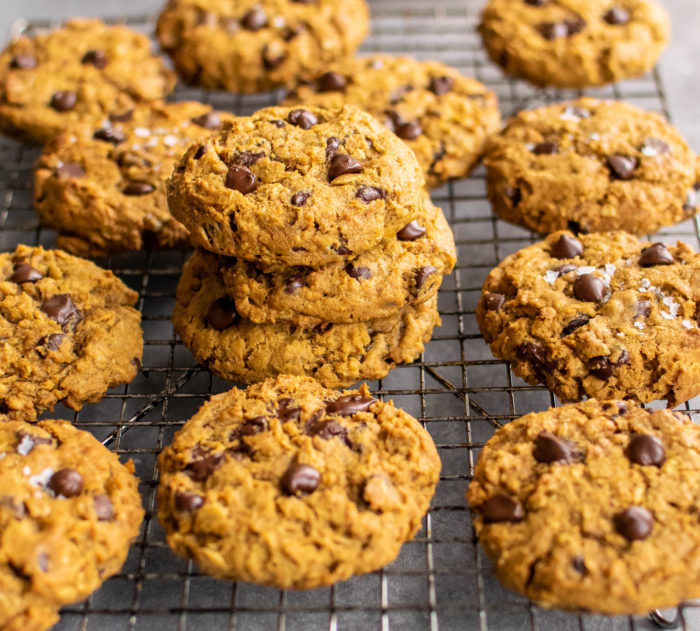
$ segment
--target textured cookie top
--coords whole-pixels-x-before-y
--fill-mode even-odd
[[[220,128],[223,121],[232,119],[232,115],[213,111],[210,106],[192,102],[169,104],[155,102],[109,118],[99,125],[82,125],[69,128],[46,146],[36,166],[34,199],[38,210],[45,221],[62,232],[58,244],[76,254],[103,255],[117,251],[140,248],[149,244],[163,246],[184,245],[188,240],[187,230],[171,216],[167,205],[165,182],[172,172],[173,167],[193,141],[201,140]]]
[[[369,115],[354,107],[346,106],[338,109],[270,107],[259,111],[249,117],[238,117],[221,133],[191,147],[176,167],[168,184],[168,201],[173,215],[190,229],[192,242],[208,250],[248,260],[274,264],[315,265],[336,261],[371,248],[384,238],[394,234],[423,211],[423,177],[414,155],[406,145]]]
[[[111,272],[59,250],[47,250],[20,245],[14,252],[0,254],[0,355],[2,366],[0,377],[0,415],[32,421],[39,411],[52,408],[59,402],[78,410],[84,401],[97,401],[111,386],[131,381],[140,369],[143,344],[139,312],[131,307],[136,301],[138,294],[128,288]]]
[[[329,67],[313,81],[298,86],[290,95],[285,103],[334,107],[349,103],[369,112],[405,141],[414,152],[425,174],[428,187],[435,187],[448,178],[466,176],[480,156],[486,137],[499,130],[500,116],[497,97],[480,82],[462,75],[456,70],[439,62],[419,61],[411,58],[376,55],[368,58],[359,58]]]
[[[280,86],[292,87],[300,77],[311,77],[328,64],[352,55],[369,31],[369,10],[364,0],[220,0],[170,0],[158,20],[158,37],[161,45],[173,58],[180,74],[186,81],[210,89],[238,92],[258,92]]]
[[[674,606],[682,600],[700,597],[700,526],[697,509],[700,498],[700,428],[683,415],[665,410],[644,410],[630,403],[591,400],[521,417],[498,431],[482,450],[466,497],[475,513],[475,525],[480,541],[495,564],[499,578],[508,586],[548,606],[613,614],[644,614],[652,608]]]
[[[424,302],[435,295],[444,276],[452,270],[457,259],[453,234],[440,208],[435,207],[426,193],[424,213],[401,229],[396,235],[348,262],[326,264],[317,268],[303,266],[267,268],[243,261],[222,265],[222,277],[228,293],[235,301],[237,310],[242,316],[255,322],[290,322],[299,326],[312,327],[322,323],[350,323],[391,316],[406,305]]]
[[[44,143],[72,123],[89,121],[96,126],[103,122],[107,115],[124,113],[142,101],[161,98],[170,92],[175,84],[175,74],[165,68],[161,59],[152,54],[150,41],[147,37],[122,26],[108,26],[99,20],[78,19],[66,22],[63,28],[31,38],[23,37],[11,43],[0,55],[0,130],[13,137]]]
[[[531,383],[543,382],[564,401],[578,400],[585,395],[598,398],[632,398],[643,402],[665,398],[672,407],[700,393],[700,255],[680,241],[674,246],[645,242],[621,232],[573,236],[570,232],[560,232],[507,258],[488,275],[477,310],[479,325],[494,354],[511,362],[515,372]]]
[[[2,594],[0,625],[3,629],[46,629],[58,619],[56,612],[62,606],[85,598],[108,577],[120,569],[126,557],[130,543],[138,534],[143,512],[132,467],[122,465],[116,455],[105,448],[90,434],[75,428],[65,421],[45,420],[33,425],[19,421],[0,422],[0,530],[3,536],[0,551],[0,590]]]
[[[172,444],[160,455],[159,517],[167,532],[169,544],[180,554],[194,558],[205,572],[234,580],[243,580],[286,588],[309,588],[327,584],[382,567],[396,556],[402,543],[412,537],[419,527],[438,480],[440,461],[430,436],[413,417],[389,403],[375,401],[366,388],[341,392],[328,390],[309,378],[285,375],[242,389],[214,396],[175,436]]]
[[[574,225],[582,231],[626,230],[635,234],[654,232],[661,226],[676,223],[694,214],[696,203],[693,187],[696,181],[696,156],[679,133],[664,117],[621,102],[583,98],[578,100],[521,112],[507,122],[502,133],[489,139],[485,153],[490,196],[498,215],[542,234]]]
[[[503,67],[506,72],[526,79],[538,85],[552,85],[564,88],[578,88],[601,85],[629,77],[639,76],[651,69],[667,43],[670,35],[670,19],[665,9],[654,0],[490,0],[483,11],[479,29],[491,59]]]

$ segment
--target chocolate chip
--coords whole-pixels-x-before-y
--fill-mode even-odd
[[[23,54],[18,54],[13,57],[11,62],[10,67],[14,69],[33,69],[37,67],[38,63],[35,57],[31,55]]]
[[[582,18],[578,17],[574,19],[568,19],[564,20],[567,30],[567,35],[571,36],[581,32],[586,26],[586,22]]]
[[[80,163],[64,163],[56,168],[56,174],[59,179],[69,179],[75,177],[81,177],[85,175],[85,171],[83,167]]]
[[[58,496],[62,496],[66,498],[74,497],[80,494],[84,487],[82,475],[76,470],[71,468],[64,468],[55,472],[51,477],[48,483],[48,487]]]
[[[124,142],[126,138],[125,134],[121,131],[110,126],[106,127],[99,128],[93,135],[93,138],[99,140],[112,143],[112,144],[117,145]]]
[[[311,193],[302,192],[298,192],[293,194],[290,201],[292,205],[300,207],[300,206],[304,206],[306,202],[311,195]]]
[[[647,509],[637,506],[632,506],[615,517],[615,526],[618,532],[629,541],[642,540],[646,539],[651,534],[653,527],[653,516]]]
[[[66,335],[62,334],[54,333],[44,337],[40,339],[38,346],[43,346],[47,350],[51,351],[55,351],[59,349]],[[42,353],[38,351],[41,356],[46,356],[46,353]]]
[[[537,376],[541,378],[543,375],[543,371],[548,370],[552,367],[546,357],[546,351],[544,347],[539,344],[532,342],[526,342],[516,347],[516,356],[522,361],[528,362],[532,367]]]
[[[593,274],[583,274],[574,281],[573,288],[573,294],[577,299],[582,301],[600,303],[606,300],[609,294],[609,290],[601,278]]]
[[[333,438],[337,437],[344,441],[347,446],[352,446],[348,438],[348,431],[336,421],[332,420],[321,421],[317,420],[310,423],[308,423],[305,429],[306,433],[312,436],[318,436],[324,440],[330,440]]]
[[[589,322],[591,318],[585,314],[580,314],[567,323],[567,324],[563,329],[561,335],[562,337],[566,337]]]
[[[587,574],[588,571],[585,562],[583,555],[577,555],[571,559],[571,564],[572,568],[581,574]]]
[[[294,278],[286,285],[284,291],[288,294],[293,294],[300,289],[306,286],[305,281],[301,278]]]
[[[357,191],[355,197],[366,203],[369,203],[378,199],[384,199],[386,196],[386,192],[382,189],[377,187],[367,186],[361,186]]]
[[[567,25],[562,22],[549,22],[547,23],[542,23],[537,26],[537,29],[544,38],[548,40],[553,40],[559,38],[563,38],[569,36],[569,31]]]
[[[269,430],[269,424],[265,416],[257,416],[246,420],[238,429],[238,436],[252,436]]]
[[[213,130],[218,128],[221,124],[221,119],[219,114],[214,111],[210,111],[193,118],[191,120],[192,123],[206,129]]]
[[[369,409],[377,400],[369,396],[358,394],[349,394],[341,396],[334,400],[330,401],[326,401],[326,412],[329,414],[338,414],[342,416],[350,416],[360,412],[368,411]]]
[[[329,182],[343,175],[360,173],[363,169],[362,164],[354,158],[346,154],[337,153],[332,156],[328,172]]]
[[[433,273],[437,272],[437,268],[433,266],[425,266],[415,270],[415,287],[418,291],[422,288],[426,281]]]
[[[345,89],[347,85],[347,79],[342,75],[336,72],[330,71],[320,76],[317,81],[317,89],[319,92],[340,91]]]
[[[645,466],[655,466],[660,467],[666,459],[666,455],[664,447],[661,441],[655,436],[648,434],[637,434],[630,439],[627,451],[627,455],[631,462]]]
[[[123,194],[129,196],[140,196],[147,195],[155,191],[155,186],[147,182],[130,182],[122,191]]]
[[[505,495],[498,494],[490,498],[478,507],[486,523],[499,522],[518,522],[524,520],[524,512],[522,504],[518,501]]]
[[[631,17],[629,12],[625,9],[621,7],[613,7],[604,14],[603,18],[608,24],[613,25],[624,25],[628,23]]]
[[[418,123],[414,121],[409,121],[398,124],[395,129],[396,135],[405,140],[414,140],[420,136],[422,132],[422,129]]]
[[[318,123],[317,117],[310,111],[302,109],[296,109],[289,112],[288,117],[288,121],[292,124],[301,128],[307,130]]]
[[[503,294],[494,292],[488,292],[483,295],[482,299],[482,303],[484,307],[487,311],[499,311],[502,307],[505,302],[505,297]]]
[[[296,495],[309,494],[315,491],[319,484],[321,476],[319,472],[313,467],[309,465],[297,463],[292,463],[283,475],[280,482],[283,489],[290,495]]]
[[[198,160],[207,152],[208,148],[206,145],[203,145],[198,148],[195,153],[193,157],[196,160]]]
[[[267,17],[264,9],[258,7],[253,9],[252,9],[245,14],[241,20],[241,24],[246,28],[253,31],[259,30],[267,25]]]
[[[176,491],[174,498],[175,509],[182,512],[193,512],[201,507],[204,502],[203,496],[187,491]]]
[[[139,373],[142,370],[143,366],[141,359],[137,357],[133,357],[135,358],[132,358],[131,362],[136,368]]]
[[[625,415],[629,410],[627,404],[624,402],[617,402],[617,413],[611,418],[616,418],[616,417]]]
[[[582,454],[574,442],[557,436],[550,432],[542,431],[538,435],[535,441],[535,446],[533,452],[533,456],[538,462],[552,464],[552,463],[569,464],[578,461],[582,458]]]
[[[586,228],[582,227],[580,223],[572,220],[567,220],[567,229],[577,235],[588,232]]]
[[[255,164],[262,158],[266,155],[264,151],[258,152],[252,152],[247,150],[237,153],[234,162],[234,164],[248,167]]]
[[[648,247],[643,250],[638,262],[641,267],[648,267],[660,265],[670,265],[676,262],[664,243],[657,242]]]
[[[629,180],[633,178],[635,170],[638,164],[637,158],[621,154],[616,154],[609,157],[607,163],[612,175],[618,179],[623,180]]]
[[[641,300],[636,302],[635,308],[635,312],[633,317],[649,317],[651,310],[651,303],[645,300]]]
[[[245,195],[257,190],[259,184],[256,176],[248,167],[239,165],[231,165],[227,173],[225,184],[227,188],[237,191]]]
[[[579,240],[566,234],[562,234],[556,242],[552,246],[550,250],[551,257],[552,256],[559,259],[565,259],[574,258],[583,253],[583,245]]]
[[[346,273],[353,278],[360,280],[365,280],[370,279],[372,275],[370,269],[366,267],[362,266],[354,267],[352,264],[348,263],[345,268]]]
[[[213,301],[206,315],[206,321],[208,326],[217,330],[224,330],[235,324],[238,319],[238,314],[236,310],[234,301],[226,296]]]
[[[326,139],[326,147],[325,152],[326,156],[326,160],[330,160],[336,153],[341,144],[338,138],[334,137],[331,137]]]
[[[130,122],[133,118],[133,109],[127,110],[121,113],[110,113],[108,118],[112,122]]]
[[[75,317],[80,317],[80,312],[69,294],[57,294],[45,300],[41,307],[41,311],[45,313],[50,318],[56,321],[58,324],[63,325]]]
[[[288,42],[297,37],[307,29],[303,24],[298,24],[293,26],[287,26],[280,32],[282,39]]]
[[[19,284],[29,282],[35,282],[44,278],[43,274],[29,264],[27,263],[16,263],[13,268],[13,273],[8,277],[8,281]]]
[[[616,365],[606,356],[597,356],[588,361],[588,369],[593,375],[602,380],[606,380],[613,376]]]
[[[344,256],[348,255],[352,253],[344,244],[342,244],[338,246],[331,246],[334,251],[339,255]]]
[[[277,417],[284,423],[285,422],[298,420],[300,415],[300,407],[291,407],[293,400],[290,398],[282,398],[278,400],[278,408],[276,413]]]
[[[35,446],[40,445],[51,445],[52,441],[50,438],[44,437],[29,433],[25,430],[21,429],[16,432],[16,437],[19,442],[17,452],[26,455],[32,451]],[[29,446],[25,443],[29,442]],[[28,449],[24,448],[28,446]],[[23,446],[22,443],[26,444]]]
[[[431,77],[429,84],[429,90],[433,92],[437,96],[450,92],[453,88],[454,82],[454,78],[447,76],[438,76],[436,77]]]
[[[106,495],[100,494],[93,497],[93,504],[98,521],[111,521],[114,517],[114,508],[110,498]]]
[[[534,146],[532,153],[539,155],[554,155],[558,153],[559,147],[558,143],[555,141],[544,141]]]
[[[74,109],[77,103],[77,93],[70,91],[58,91],[51,96],[50,104],[53,109],[60,112],[65,112]]]
[[[522,194],[520,188],[515,187],[507,187],[504,191],[505,195],[511,203],[514,209],[518,206],[522,199]]]
[[[401,241],[414,241],[426,235],[426,229],[419,224],[416,220],[412,220],[397,233],[397,238]]]
[[[219,453],[207,453],[201,447],[197,446],[192,450],[192,455],[196,458],[184,468],[193,481],[205,481],[220,466],[223,459],[223,455]]]
[[[92,65],[99,69],[103,69],[107,65],[108,61],[106,52],[104,50],[96,49],[95,50],[91,50],[85,53],[82,58],[81,63],[85,65]]]

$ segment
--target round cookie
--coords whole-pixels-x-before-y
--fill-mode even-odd
[[[222,132],[190,147],[176,167],[167,185],[169,207],[173,215],[189,229],[193,243],[213,252],[266,264],[315,265],[341,260],[371,248],[395,233],[423,212],[423,176],[415,157],[407,146],[368,114],[352,106],[334,109],[273,107],[263,109],[248,117],[238,117]]]
[[[159,457],[158,515],[170,545],[178,555],[194,559],[204,572],[218,577],[286,588],[305,589],[326,585],[377,569],[395,559],[403,542],[410,540],[419,528],[439,478],[440,460],[432,439],[415,418],[390,404],[373,399],[364,384],[361,389],[341,392],[326,389],[311,378],[282,375],[242,390],[237,389],[212,397],[176,435]]]
[[[412,58],[377,55],[367,58],[357,58],[341,64],[335,64],[314,80],[300,85],[290,94],[285,103],[329,107],[338,107],[345,103],[355,105],[370,113],[405,141],[415,154],[426,178],[427,187],[434,188],[450,178],[465,177],[477,163],[483,150],[485,139],[500,129],[501,122],[497,97],[480,82],[462,75],[454,69],[436,61],[418,61]]]
[[[697,210],[693,188],[696,181],[696,156],[679,133],[659,114],[651,113],[621,102],[582,98],[574,101],[521,112],[508,121],[503,131],[488,141],[484,157],[487,173],[488,196],[497,215],[503,219],[543,234],[567,228],[584,232],[623,230],[637,234],[653,233],[662,226],[677,223],[695,214]]]
[[[309,77],[318,73],[328,64],[352,56],[369,31],[369,10],[364,0],[224,0],[170,0],[158,19],[157,32],[161,46],[172,58],[181,77],[187,82],[211,90],[222,90],[241,93],[259,92],[282,86],[292,87],[300,77]]]
[[[168,104],[153,102],[94,126],[89,124],[71,127],[46,145],[35,169],[34,202],[42,220],[48,225],[59,230],[58,244],[75,255],[102,256],[121,251],[141,248],[147,245],[159,247],[185,246],[189,244],[188,231],[169,213],[164,185],[174,166],[192,142],[202,140],[218,129],[223,121],[231,119],[232,115],[214,112],[210,106],[194,102]]]
[[[109,26],[96,19],[77,19],[66,22],[59,30],[14,40],[0,55],[0,132],[27,142],[45,143],[73,123],[89,123],[97,128],[109,114],[120,115],[149,100],[162,98],[174,89],[176,77],[151,50],[151,44],[148,38],[123,26]]]
[[[508,74],[525,79],[538,86],[555,86],[561,88],[581,88],[606,84],[628,78],[640,76],[651,70],[668,42],[670,35],[670,19],[665,9],[656,0],[489,0],[483,11],[479,30],[489,57]]]
[[[623,232],[573,236],[571,232],[559,232],[506,258],[486,279],[476,311],[479,326],[494,355],[510,362],[514,372],[529,383],[543,383],[563,401],[576,401],[584,397],[633,399],[644,402],[665,398],[671,408],[700,394],[700,331],[697,324],[700,311],[700,255],[681,242],[674,246],[639,241]]]
[[[14,252],[0,254],[0,356],[2,367],[0,374],[0,416],[32,421],[40,411],[53,408],[59,402],[75,410],[81,409],[82,403],[98,401],[110,387],[130,382],[140,369],[143,347],[140,312],[132,307],[138,296],[109,271],[100,268],[88,261],[71,256],[62,251],[19,245]]]
[[[236,311],[234,302],[227,296],[216,258],[196,251],[185,265],[178,287],[173,314],[173,324],[183,343],[212,373],[224,379],[245,383],[252,383],[284,373],[313,376],[326,387],[343,387],[364,379],[378,379],[385,376],[396,363],[410,363],[421,353],[440,320],[436,307],[437,297],[416,306],[408,306],[388,318],[352,324],[320,325],[312,329],[303,329],[289,323],[257,324],[241,319]]]
[[[0,422],[0,531],[2,535],[0,550],[0,627],[5,631],[43,631],[57,622],[59,609],[64,605],[82,600],[122,567],[131,543],[137,536],[144,513],[132,464],[124,465],[89,433],[75,428],[66,421],[44,420],[34,424],[18,421]]]
[[[405,306],[420,304],[434,297],[440,287],[443,276],[450,273],[456,261],[456,251],[452,232],[440,208],[435,207],[426,193],[426,212],[399,231],[396,235],[352,260],[340,264],[332,263],[316,268],[302,266],[265,268],[249,262],[239,261],[222,265],[221,272],[227,293],[234,299],[237,311],[242,317],[257,323],[289,322],[295,325],[308,328],[325,323],[350,323],[390,317]]]
[[[696,512],[700,497],[700,428],[678,412],[644,409],[626,402],[591,400],[521,417],[499,430],[482,449],[466,496],[474,512],[474,524],[479,540],[494,563],[496,574],[505,585],[545,606],[618,615],[646,614],[650,609],[675,606],[682,600],[700,597],[700,523]]]

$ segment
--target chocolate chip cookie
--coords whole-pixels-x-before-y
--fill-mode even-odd
[[[160,247],[184,246],[189,243],[187,230],[171,216],[167,206],[165,183],[175,164],[192,142],[205,138],[221,127],[221,122],[232,119],[232,115],[212,111],[210,106],[193,102],[169,104],[154,102],[109,118],[98,126],[88,124],[70,127],[46,146],[36,166],[34,199],[37,210],[46,224],[59,230],[58,242],[61,247],[75,254],[90,256],[102,256],[121,251],[141,248],[145,246]]]
[[[410,540],[419,528],[438,481],[441,463],[431,437],[412,416],[390,404],[373,399],[366,388],[341,392],[326,389],[311,378],[282,375],[242,390],[235,389],[211,398],[175,436],[172,445],[165,448],[159,458],[158,514],[170,545],[178,555],[194,559],[206,574],[285,588],[305,589],[326,585],[383,567],[396,557],[403,542]]]
[[[345,103],[355,105],[373,115],[406,142],[416,155],[425,175],[428,187],[433,188],[451,178],[465,177],[476,164],[481,155],[486,137],[498,131],[501,123],[497,97],[480,82],[462,75],[454,69],[436,61],[418,61],[412,58],[377,55],[367,58],[359,58],[330,67],[312,81],[301,84],[290,95],[284,104],[315,105],[325,107],[337,107]]]
[[[77,411],[84,402],[98,401],[110,387],[130,382],[140,369],[143,346],[140,313],[132,307],[138,296],[109,271],[100,268],[88,261],[71,256],[60,250],[48,250],[21,245],[12,252],[0,254],[0,356],[2,367],[0,374],[0,416],[32,421],[40,411],[53,408],[59,402]]]
[[[369,13],[365,0],[240,0],[234,3],[227,0],[170,0],[158,20],[157,34],[163,49],[171,56],[180,75],[186,82],[209,89],[242,93],[259,92],[282,86],[292,87],[300,77],[314,76],[330,63],[351,57],[369,31]]]
[[[670,38],[670,19],[665,9],[655,0],[490,0],[483,11],[479,29],[490,58],[504,69],[507,74],[526,79],[538,86],[556,86],[562,88],[579,88],[602,85],[623,79],[640,76],[652,69]]]
[[[234,299],[237,311],[243,318],[259,323],[287,322],[309,328],[325,323],[349,323],[389,317],[408,305],[417,305],[434,297],[445,275],[454,267],[456,256],[453,234],[440,208],[435,207],[426,194],[426,211],[416,220],[411,221],[393,237],[353,259],[343,263],[330,263],[317,268],[302,266],[266,268],[246,261],[223,263],[221,270],[227,293]]]
[[[508,121],[502,133],[491,138],[485,151],[484,162],[487,168],[488,195],[496,213],[502,218],[540,233],[547,233],[566,228],[586,232],[622,229],[635,234],[653,233],[663,226],[679,222],[697,213],[694,187],[696,180],[696,156],[675,128],[663,117],[621,102],[583,98],[573,101],[521,112]]]
[[[265,264],[316,265],[337,262],[371,248],[397,232],[423,212],[423,176],[415,157],[407,146],[368,114],[352,106],[333,109],[274,107],[262,109],[249,117],[238,117],[220,133],[192,146],[177,165],[167,186],[170,210],[190,231],[193,243],[213,252]]]
[[[57,622],[59,609],[64,605],[84,599],[107,578],[117,572],[125,561],[130,544],[136,538],[144,514],[131,463],[125,466],[90,434],[75,428],[66,421],[44,420],[34,424],[18,421],[0,422],[0,530],[2,537],[0,549],[0,627],[6,631],[43,631]]]
[[[700,522],[696,511],[700,500],[700,428],[682,414],[665,410],[646,410],[628,402],[591,400],[521,417],[499,430],[482,449],[467,496],[475,515],[474,527],[501,581],[510,588],[522,593],[545,606],[610,614],[644,614],[651,609],[674,606],[683,600],[700,597]]]
[[[675,246],[641,241],[623,232],[579,235],[564,231],[552,234],[544,241],[523,249],[505,259],[486,279],[476,313],[480,328],[494,355],[510,362],[514,372],[529,383],[543,383],[564,401],[576,401],[584,397],[633,399],[643,402],[664,398],[673,407],[700,394],[700,255],[679,241]]]
[[[151,44],[148,38],[123,26],[109,26],[96,19],[76,19],[67,22],[59,30],[16,39],[0,55],[0,131],[9,136],[29,142],[45,143],[72,123],[87,123],[97,128],[111,115],[120,115],[149,100],[162,98],[174,88],[176,78],[151,51]]]
[[[353,324],[323,324],[311,329],[300,328],[289,323],[257,324],[241,318],[236,310],[234,301],[228,297],[216,257],[197,252],[185,264],[178,288],[173,314],[174,327],[186,347],[214,374],[224,379],[245,383],[252,383],[284,373],[313,376],[326,387],[343,387],[364,379],[377,379],[383,377],[398,363],[410,363],[421,353],[433,330],[440,322],[435,297],[422,304],[406,306],[391,317]]]

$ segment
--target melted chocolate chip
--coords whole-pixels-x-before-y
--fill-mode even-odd
[[[647,466],[655,466],[660,467],[666,459],[666,453],[662,442],[655,436],[648,434],[637,434],[631,438],[627,450],[627,455],[630,461],[636,464]]]
[[[306,433],[312,436],[318,436],[324,440],[330,440],[333,438],[337,437],[344,441],[347,446],[352,446],[348,438],[348,431],[336,421],[332,420],[321,421],[320,419],[307,424],[305,429]]]
[[[648,267],[660,265],[670,265],[676,262],[664,243],[657,242],[648,247],[643,250],[638,262],[641,267]]]
[[[549,22],[547,23],[542,23],[537,26],[537,29],[545,39],[550,40],[567,37],[569,34],[568,26],[562,22]]]
[[[606,300],[609,294],[609,290],[601,278],[593,274],[583,274],[574,281],[573,288],[573,293],[576,299],[587,302],[601,303]]]
[[[55,110],[59,112],[64,112],[73,110],[77,103],[77,93],[70,91],[59,91],[54,93],[50,101],[50,106]]]
[[[584,557],[580,555],[577,555],[571,559],[571,565],[575,571],[585,575],[588,571],[585,562]]]
[[[81,60],[81,63],[85,65],[92,65],[99,69],[103,69],[107,65],[108,61],[107,55],[105,51],[98,49],[86,51]]]
[[[579,240],[566,234],[562,234],[556,242],[552,246],[550,250],[551,257],[552,256],[559,259],[565,259],[574,258],[583,253],[583,245]]]
[[[511,203],[514,209],[518,206],[522,199],[522,194],[520,188],[514,187],[508,187],[504,190],[504,194]]]
[[[350,394],[341,396],[334,400],[330,401],[326,401],[326,412],[329,414],[338,414],[342,416],[350,416],[360,412],[368,411],[373,404],[378,401],[371,397],[359,394]]]
[[[325,73],[318,78],[317,83],[317,90],[320,92],[337,91],[341,91],[345,89],[347,85],[347,79],[342,75],[336,72],[331,71]]]
[[[505,297],[503,294],[494,292],[488,292],[483,295],[482,299],[482,303],[484,307],[487,311],[499,311],[505,303]]]
[[[106,127],[103,127],[95,131],[93,135],[94,139],[105,141],[117,145],[125,141],[126,137],[123,132],[110,126]]]
[[[54,333],[40,339],[37,346],[37,353],[44,358],[47,354],[47,351],[55,351],[59,349],[66,335]]]
[[[122,191],[124,195],[131,196],[140,196],[147,195],[155,191],[155,187],[151,184],[146,182],[130,182]]]
[[[338,138],[334,137],[329,137],[326,141],[326,148],[325,150],[326,160],[329,160],[335,155],[341,144]]]
[[[288,294],[293,294],[300,289],[306,286],[304,279],[298,277],[291,280],[285,287],[284,291]]]
[[[13,273],[8,277],[8,281],[19,284],[29,282],[35,282],[44,278],[43,274],[27,263],[16,263],[13,268]]]
[[[241,165],[247,167],[256,164],[259,160],[265,156],[265,151],[257,152],[252,152],[247,150],[238,153],[234,161],[235,165]]]
[[[285,422],[298,420],[300,415],[300,408],[291,406],[293,400],[290,398],[282,398],[278,400],[277,416],[283,423]]]
[[[397,136],[405,140],[415,140],[421,135],[422,129],[418,123],[414,121],[408,121],[396,125],[395,132]]]
[[[544,141],[534,146],[532,153],[539,155],[554,155],[558,153],[559,147],[558,143],[555,141]]]
[[[635,312],[633,317],[649,317],[651,310],[651,303],[646,300],[641,300],[636,302],[635,308]]]
[[[653,516],[647,509],[637,506],[632,506],[615,517],[615,526],[617,531],[629,541],[642,540],[646,539],[651,534],[653,527]]]
[[[612,175],[618,179],[623,180],[629,180],[633,178],[635,170],[638,164],[638,161],[636,157],[619,154],[614,155],[609,157],[607,163]]]
[[[210,111],[198,116],[191,119],[192,123],[206,129],[213,130],[218,128],[221,124],[221,119],[218,113],[213,111]]]
[[[267,17],[264,9],[258,7],[253,9],[252,9],[245,14],[241,20],[243,27],[249,30],[256,31],[261,29],[267,25]]]
[[[282,487],[289,495],[298,495],[309,494],[315,491],[319,484],[321,477],[319,472],[313,467],[309,465],[297,463],[292,463],[283,475],[280,481]]]
[[[437,96],[450,92],[453,88],[454,82],[454,78],[447,76],[438,76],[436,77],[431,77],[429,84],[429,90],[433,92]]]
[[[397,238],[401,241],[414,241],[426,235],[426,229],[419,224],[416,220],[412,220],[397,233]]]
[[[428,278],[433,274],[438,271],[436,267],[430,265],[419,268],[415,270],[415,289],[420,290],[424,285]]]
[[[259,184],[256,176],[248,167],[240,165],[231,165],[227,173],[225,184],[227,188],[237,191],[245,195],[257,190]]]
[[[108,118],[112,122],[130,122],[133,118],[133,109],[118,113],[110,113]]]
[[[584,30],[586,23],[582,18],[578,17],[574,19],[568,19],[564,20],[567,30],[567,35],[570,36],[577,34]]]
[[[348,263],[345,268],[346,273],[353,278],[360,280],[365,280],[370,279],[372,275],[370,269],[361,265],[356,267],[349,263]]]
[[[211,305],[206,316],[206,322],[208,326],[217,330],[224,330],[234,325],[238,319],[238,314],[236,310],[234,301],[225,296],[214,301]]]
[[[186,466],[185,469],[190,477],[195,481],[204,481],[220,466],[223,459],[223,455],[219,453],[207,453],[203,451],[201,447],[197,446],[192,451],[192,455],[196,458]]]
[[[312,112],[302,109],[295,109],[288,113],[288,122],[305,130],[309,129],[318,123],[318,119]]]
[[[239,436],[252,436],[269,430],[269,424],[265,416],[257,416],[246,420],[237,430]]]
[[[331,157],[328,175],[330,181],[347,174],[354,174],[362,172],[363,168],[361,163],[354,158],[346,154],[336,153]]]
[[[518,522],[524,520],[524,510],[522,504],[518,501],[505,495],[497,494],[485,501],[478,509],[481,513],[486,523],[501,522]]]
[[[82,475],[76,470],[71,468],[64,468],[55,472],[51,477],[48,483],[48,487],[58,496],[62,496],[66,498],[74,497],[80,494],[84,487]]]
[[[332,249],[339,255],[344,256],[348,255],[352,253],[345,245],[342,244],[338,246],[332,246]]]
[[[604,14],[603,18],[608,24],[613,25],[624,25],[628,23],[631,17],[629,11],[621,7],[613,7]]]
[[[80,317],[80,312],[69,294],[58,294],[49,298],[42,304],[41,309],[48,317],[54,320],[61,325],[65,324],[71,320]]]
[[[569,464],[578,461],[582,458],[582,454],[574,442],[557,436],[547,431],[541,431],[536,439],[533,455],[538,462],[552,464],[552,463]]]
[[[176,491],[174,498],[175,509],[182,512],[193,512],[201,507],[204,502],[203,496],[187,491]]]
[[[602,380],[606,380],[613,376],[616,363],[614,363],[606,356],[597,356],[588,361],[588,369],[593,375]]]
[[[562,337],[566,337],[589,322],[591,318],[585,314],[580,314],[566,324],[566,326],[563,329],[561,335]]]
[[[98,521],[111,521],[114,517],[114,508],[110,498],[106,495],[100,494],[93,497],[93,504]]]
[[[357,191],[355,197],[366,203],[369,203],[378,199],[384,199],[386,196],[386,192],[382,189],[377,187],[367,186],[361,186]]]
[[[18,54],[13,57],[10,64],[10,68],[15,69],[33,69],[37,67],[38,63],[35,57],[31,55],[23,54]]]
[[[546,357],[546,351],[544,347],[539,344],[532,342],[526,342],[516,347],[516,356],[522,361],[528,362],[538,377],[542,378],[544,370],[548,370],[552,367]]]
[[[307,201],[311,195],[311,193],[302,192],[298,192],[293,194],[290,201],[292,205],[299,207],[304,206]]]
[[[68,179],[76,177],[81,177],[85,175],[85,171],[83,167],[80,163],[64,163],[56,168],[56,174],[59,179]]]

